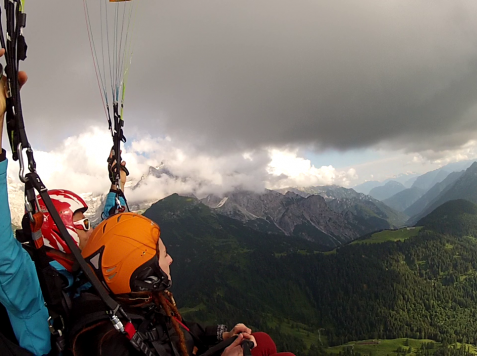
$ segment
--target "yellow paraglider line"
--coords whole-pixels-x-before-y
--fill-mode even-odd
[[[126,37],[125,44],[127,47],[124,53],[123,58],[123,80],[122,87],[121,108],[120,119],[123,120],[123,109],[125,98],[126,85],[127,83],[129,72],[129,67],[131,63],[133,54],[133,47],[131,38],[128,38],[129,34],[129,26],[131,23],[131,17],[132,21],[131,37],[133,37],[134,30],[135,26],[136,14],[136,6],[132,6],[130,14],[130,18],[128,22],[128,28],[126,32]],[[126,54],[129,53],[129,57],[126,61]]]
[[[83,0],[87,27],[93,61],[104,110],[108,121],[111,132],[114,137],[114,131],[112,127],[112,117],[123,121],[125,95],[131,61],[133,53],[133,30],[135,26],[136,14],[136,3],[131,0]],[[92,10],[88,4],[92,5],[100,2],[98,12]],[[113,8],[108,10],[108,6],[116,6]],[[99,17],[99,21],[95,20]]]

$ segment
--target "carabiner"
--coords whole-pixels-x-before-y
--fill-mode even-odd
[[[28,182],[28,178],[25,176],[24,171],[25,167],[23,157],[23,148],[21,142],[20,142],[17,147],[18,156],[19,160],[20,167],[19,174],[19,178],[21,182],[26,183]]]

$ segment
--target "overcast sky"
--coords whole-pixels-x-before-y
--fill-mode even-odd
[[[136,0],[137,10],[134,32],[134,54],[130,68],[125,107],[125,132],[128,139],[124,156],[136,181],[151,165],[156,166],[163,162],[177,174],[187,176],[187,182],[162,181],[153,183],[157,195],[190,190],[204,194],[210,191],[224,192],[236,186],[254,189],[304,185],[336,184],[352,186],[367,180],[381,180],[399,173],[423,173],[449,162],[476,157],[477,101],[477,1],[403,0],[372,1],[264,0],[218,0],[184,1]],[[26,4],[28,57],[22,66],[30,78],[22,93],[26,124],[31,144],[37,153],[39,169],[50,189],[59,186],[83,192],[107,190],[104,163],[111,141],[102,107],[89,46],[82,1],[30,1]],[[11,163],[11,175],[16,173]]]

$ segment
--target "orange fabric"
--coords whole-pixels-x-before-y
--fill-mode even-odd
[[[40,249],[44,244],[43,237],[38,238],[40,239],[34,240],[34,242],[36,249]]]
[[[33,215],[34,222],[30,224],[32,232],[35,232],[41,229],[44,219],[43,213],[39,212],[38,212],[34,214]]]

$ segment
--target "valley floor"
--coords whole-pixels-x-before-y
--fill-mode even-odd
[[[400,338],[389,340],[365,340],[355,341],[342,345],[326,348],[323,351],[330,355],[360,355],[378,356],[411,355],[429,355],[440,354],[438,355],[455,354],[448,351],[449,349],[455,350],[457,354],[465,355],[472,354],[477,354],[477,350],[474,345],[457,343],[450,345],[444,345],[435,341],[426,339],[414,339]],[[443,351],[445,347],[447,351]]]

